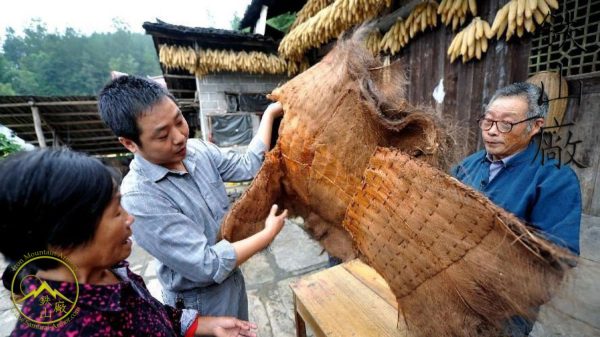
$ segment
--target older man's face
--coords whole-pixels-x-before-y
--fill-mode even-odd
[[[541,118],[532,121],[533,126],[530,131],[527,131],[527,122],[518,124],[513,126],[511,131],[507,133],[503,133],[499,131],[495,123],[490,130],[484,131],[482,129],[482,134],[486,151],[491,155],[493,160],[498,160],[506,157],[526,148],[533,136],[538,133],[543,123],[543,119]],[[517,96],[511,97],[500,97],[491,103],[486,112],[485,118],[497,121],[505,121],[513,123],[521,121],[527,118],[528,107],[526,98]]]

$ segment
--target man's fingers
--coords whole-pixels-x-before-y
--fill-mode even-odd
[[[277,204],[273,204],[271,208],[270,213],[271,216],[275,216],[277,212],[278,208],[278,205]]]
[[[240,336],[255,337],[256,337],[256,333],[246,330],[241,330],[239,333]]]
[[[257,327],[257,325],[253,323],[246,321],[241,320],[237,320],[236,322],[236,326],[247,330],[252,329],[256,329]]]

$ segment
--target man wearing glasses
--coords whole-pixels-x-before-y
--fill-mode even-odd
[[[581,214],[581,196],[578,178],[568,165],[559,165],[553,160],[547,160],[542,164],[542,155],[538,153],[542,128],[548,109],[548,99],[539,87],[529,83],[515,83],[497,91],[491,99],[483,115],[478,122],[482,133],[485,149],[471,155],[451,170],[452,174],[462,182],[482,192],[493,202],[514,214],[527,223],[540,230],[544,237],[566,248],[579,255],[579,233]]]

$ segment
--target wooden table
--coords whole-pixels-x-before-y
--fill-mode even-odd
[[[317,337],[379,336],[406,336],[406,330],[403,317],[398,315],[396,299],[387,284],[377,272],[359,260],[354,260],[308,276],[300,279],[291,285],[294,295],[294,300],[297,337],[306,337],[305,323],[311,327]]]

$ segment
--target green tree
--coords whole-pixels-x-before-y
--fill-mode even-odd
[[[161,72],[151,37],[143,34],[132,33],[127,25],[118,20],[113,20],[114,33],[96,33],[86,36],[69,27],[62,33],[48,31],[45,24],[38,20],[32,20],[21,36],[9,27],[0,54],[0,94],[33,95],[95,95],[108,80],[110,71],[115,70],[143,76],[160,74]]]
[[[241,19],[237,12],[235,12],[233,17],[230,22],[230,25],[231,29],[235,31],[239,31],[240,29],[239,24],[240,26],[241,20]]]
[[[13,71],[12,67],[12,63],[11,63],[5,58],[3,54],[0,54],[0,95],[15,95],[15,92],[12,86],[11,81]]]
[[[288,12],[269,19],[266,23],[270,26],[282,32],[287,33],[289,29],[295,20],[296,19],[296,15],[297,14]]]

